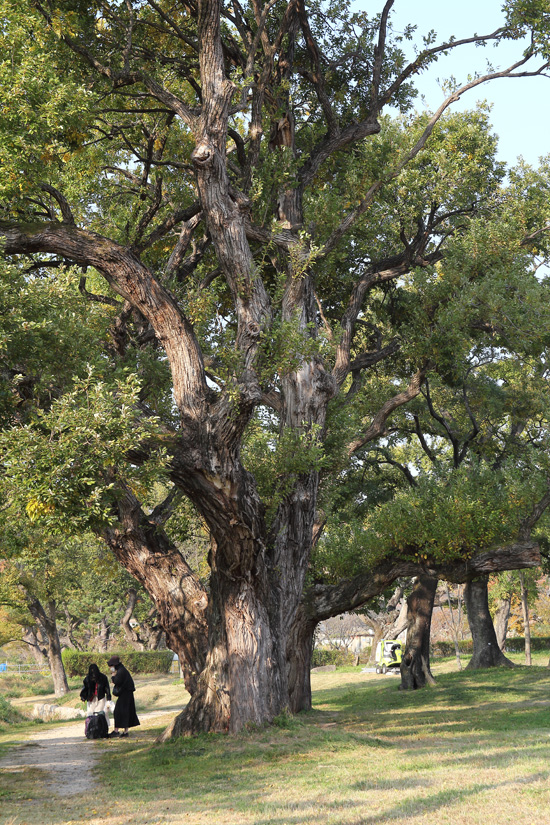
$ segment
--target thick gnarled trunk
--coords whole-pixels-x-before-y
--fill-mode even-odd
[[[227,580],[221,594],[211,598],[210,617],[214,620],[210,625],[209,648],[205,667],[198,678],[197,688],[185,710],[179,715],[162,735],[162,741],[174,736],[210,731],[231,733],[240,731],[249,724],[263,724],[272,720],[287,704],[275,648],[277,642],[272,633],[265,607],[252,585],[245,582]]]
[[[513,663],[504,655],[499,646],[493,622],[490,614],[488,600],[488,576],[486,575],[471,581],[467,582],[464,594],[468,621],[473,641],[473,655],[466,669],[479,669],[500,666],[514,667]]]
[[[412,690],[424,687],[428,684],[436,684],[430,669],[430,637],[431,621],[436,590],[438,581],[436,577],[420,574],[415,581],[413,590],[407,600],[408,609],[407,616],[407,634],[406,645],[400,668],[401,674],[401,689]]]

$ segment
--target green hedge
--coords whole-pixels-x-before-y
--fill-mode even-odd
[[[355,658],[354,654],[348,651],[335,649],[329,649],[317,648],[313,650],[312,661],[312,667],[317,667],[331,665],[341,666],[354,664]]]
[[[102,672],[108,673],[107,661],[114,655],[119,655],[121,661],[132,674],[147,673],[169,673],[173,659],[173,651],[134,651],[118,652],[114,651],[107,653],[82,652],[66,648],[62,653],[63,662],[67,676],[85,676],[88,672],[90,664],[96,663]]]
[[[455,655],[455,646],[453,642],[445,641],[439,641],[431,644],[431,651],[432,655],[445,657]],[[473,651],[473,643],[471,639],[459,640],[458,646],[460,653],[472,655]]]
[[[550,637],[542,636],[531,636],[531,648],[532,652],[548,652],[550,655]],[[525,652],[525,641],[524,637],[510,637],[506,639],[505,652],[514,653]]]
[[[451,656],[455,654],[455,647],[453,642],[443,641],[438,641],[431,645],[432,654],[435,656]],[[508,637],[506,641],[505,652],[512,653],[517,653],[524,652],[525,648],[525,639],[522,637]],[[550,637],[542,636],[531,636],[531,648],[532,652],[542,651],[550,653]],[[460,653],[471,655],[473,652],[473,643],[471,639],[460,640],[458,644]]]

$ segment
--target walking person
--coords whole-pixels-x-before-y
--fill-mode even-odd
[[[121,662],[119,657],[115,655],[110,658],[107,663],[110,669],[113,686],[112,693],[117,699],[114,711],[114,729],[109,737],[121,737],[128,736],[128,728],[140,725],[136,712],[134,697],[135,686],[131,675]]]

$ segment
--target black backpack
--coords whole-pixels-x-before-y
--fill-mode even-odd
[[[104,712],[97,712],[99,713],[94,713],[86,718],[85,723],[85,735],[87,739],[95,739],[106,738],[108,735],[108,726],[105,714]]]

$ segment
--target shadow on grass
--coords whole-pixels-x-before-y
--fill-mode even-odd
[[[304,825],[313,821],[331,822],[335,825],[374,825],[423,815],[434,816],[441,810],[490,791],[547,782],[549,773],[539,767],[550,763],[550,739],[546,739],[548,670],[511,670],[441,675],[435,689],[408,693],[398,691],[395,683],[382,679],[360,684],[343,674],[341,686],[315,692],[315,709],[279,727],[252,730],[236,737],[205,735],[159,745],[153,740],[161,728],[137,731],[128,739],[99,745],[101,798],[110,800],[109,815],[100,820],[105,823],[178,823],[185,822],[231,825],[243,821],[264,825]],[[58,825],[77,818],[62,799],[43,821],[44,825]],[[508,777],[481,777],[477,771],[489,767],[501,772],[511,766]],[[437,783],[438,770],[450,778],[444,790]],[[453,787],[453,769],[466,785]],[[380,803],[369,813],[373,795]],[[518,779],[517,764],[523,773]],[[464,780],[464,769],[471,775]]]

